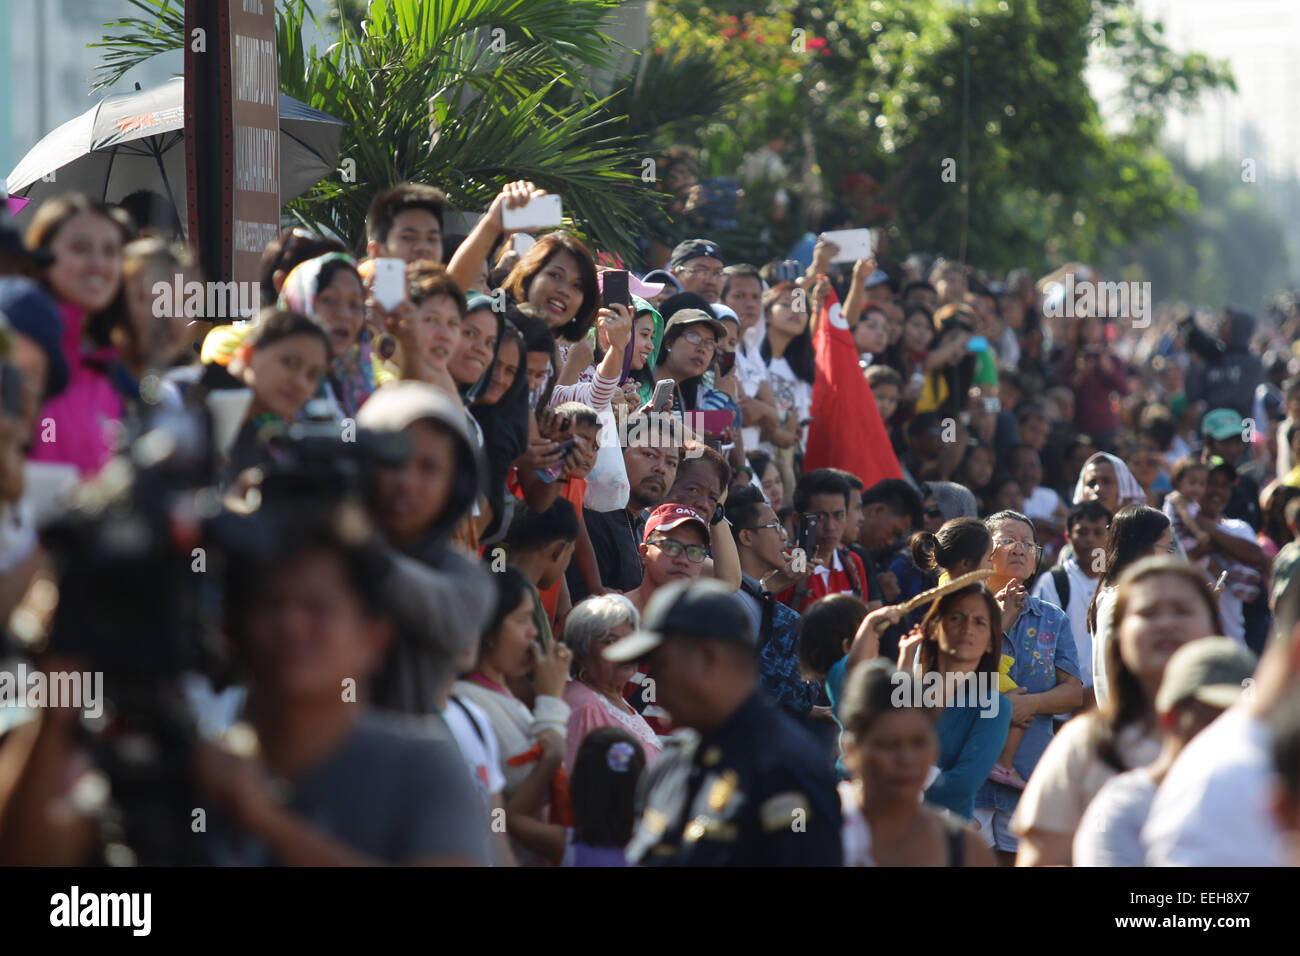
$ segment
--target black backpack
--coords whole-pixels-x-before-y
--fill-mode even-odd
[[[1054,566],[1050,572],[1053,580],[1055,584],[1061,609],[1068,612],[1068,607],[1070,596],[1070,584],[1067,571],[1063,566]]]

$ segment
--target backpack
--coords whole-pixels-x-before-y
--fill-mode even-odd
[[[1060,603],[1059,606],[1068,613],[1068,607],[1070,596],[1070,584],[1068,574],[1064,567],[1059,565],[1052,568],[1050,572],[1055,585]]]

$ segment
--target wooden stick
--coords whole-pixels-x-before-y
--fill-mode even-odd
[[[920,593],[899,605],[903,613],[908,613],[918,607],[934,600],[948,593],[959,590],[969,585],[983,581],[994,573],[992,568],[974,570],[949,581]]]

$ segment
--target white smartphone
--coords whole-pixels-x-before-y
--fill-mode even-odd
[[[822,234],[822,238],[833,243],[839,248],[839,252],[832,258],[831,263],[851,262],[872,257],[874,248],[870,229],[862,228],[857,229],[828,231]]]
[[[525,205],[513,208],[507,207],[502,210],[503,227],[510,232],[537,228],[558,226],[562,224],[562,204],[560,195],[546,194],[531,198]]]
[[[673,390],[676,383],[674,379],[666,378],[656,382],[650,403],[650,410],[660,412],[668,411],[671,407]]]
[[[407,297],[405,267],[405,260],[398,258],[383,257],[374,259],[373,282],[372,288],[375,300],[386,311],[390,312]]]

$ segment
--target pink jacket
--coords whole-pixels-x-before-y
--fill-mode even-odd
[[[62,348],[70,370],[68,386],[63,392],[47,401],[38,414],[29,460],[74,464],[83,479],[93,477],[111,456],[114,440],[123,415],[123,400],[98,363],[89,364],[82,343],[85,321],[85,313],[75,305],[59,303],[64,322]]]

